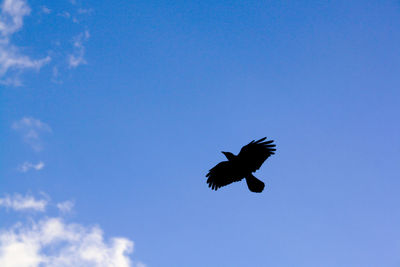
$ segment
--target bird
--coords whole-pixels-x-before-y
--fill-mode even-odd
[[[234,155],[233,153],[221,151],[229,161],[223,161],[219,163],[211,169],[209,171],[206,176],[208,178],[207,183],[210,188],[215,191],[222,187],[241,180],[245,178],[249,191],[257,193],[261,193],[266,185],[263,182],[252,175],[253,172],[257,171],[270,156],[275,154],[276,149],[275,148],[274,140],[264,141],[268,138],[264,137],[256,141],[254,140],[242,147],[238,155]]]

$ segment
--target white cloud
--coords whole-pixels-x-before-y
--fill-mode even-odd
[[[17,76],[3,78],[10,71],[20,71],[26,69],[30,69],[39,70],[44,65],[48,63],[52,59],[48,56],[40,59],[32,59],[28,56],[21,54],[18,48],[12,44],[11,45],[10,39],[13,34],[21,29],[23,25],[23,18],[30,14],[31,10],[26,1],[24,0],[4,0],[1,5],[0,22],[0,72],[1,84],[10,85],[20,85],[21,83]]]
[[[34,164],[30,162],[25,162],[18,167],[18,170],[25,173],[31,169],[37,170],[38,171],[44,168],[45,164],[41,161],[39,163],[35,164]]]
[[[54,267],[78,266],[83,267],[128,267],[133,265],[128,255],[133,252],[133,242],[125,238],[113,238],[107,242],[104,239],[102,230],[98,226],[88,227],[78,224],[70,224],[66,223],[60,218],[46,218],[39,221],[28,224],[19,223],[9,229],[4,230],[0,232],[0,266],[14,267],[37,267],[41,266]]]
[[[74,203],[73,201],[63,201],[65,202],[61,202],[57,204],[57,208],[62,212],[65,213],[69,212],[73,209]]]
[[[80,65],[85,64],[87,63],[84,57],[85,52],[85,48],[83,44],[85,42],[89,39],[90,35],[88,30],[85,31],[74,38],[73,44],[74,48],[74,52],[68,56],[68,63],[70,68],[74,68]]]
[[[23,117],[21,120],[17,121],[12,124],[12,129],[16,130],[16,131],[20,132],[23,137],[24,141],[28,143],[34,150],[39,151],[42,149],[42,144],[40,136],[43,133],[51,133],[52,131],[49,125],[46,124],[37,119],[30,117]]]
[[[18,211],[24,211],[28,210],[39,211],[45,211],[47,204],[47,200],[42,199],[38,200],[34,198],[35,197],[29,195],[23,196],[19,194],[14,194],[13,196],[7,195],[4,198],[0,198],[0,206],[4,207],[8,209],[12,209]],[[5,266],[3,265],[0,264],[0,266]]]
[[[44,214],[43,218],[35,219],[31,218],[25,222],[18,222],[12,227],[0,229],[0,266],[13,267],[117,267],[146,267],[142,262],[133,262],[129,256],[133,251],[134,242],[124,237],[116,237],[105,240],[102,229],[98,226],[87,226],[76,223],[67,223],[60,217],[48,217]],[[58,203],[56,207],[67,206],[70,208],[71,204],[67,202]],[[26,199],[26,198],[16,194],[17,198]]]

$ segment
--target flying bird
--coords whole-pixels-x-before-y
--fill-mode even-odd
[[[266,159],[276,153],[275,144],[273,144],[274,140],[264,141],[267,138],[265,137],[256,141],[252,141],[248,144],[242,147],[242,148],[237,156],[230,152],[222,152],[229,161],[223,161],[219,163],[209,171],[206,177],[208,177],[207,181],[208,185],[211,189],[216,190],[231,183],[240,181],[245,178],[250,191],[259,193],[263,191],[265,184],[251,174],[259,169]]]

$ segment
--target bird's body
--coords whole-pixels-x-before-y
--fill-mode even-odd
[[[237,182],[245,178],[250,191],[255,192],[262,192],[264,188],[264,183],[252,175],[252,173],[259,169],[263,163],[269,156],[273,155],[276,150],[272,140],[263,142],[266,138],[265,137],[257,141],[254,140],[247,145],[243,147],[238,155],[235,155],[230,152],[222,152],[228,160],[219,163],[209,171],[210,172],[206,175],[208,184],[214,191],[233,182]]]

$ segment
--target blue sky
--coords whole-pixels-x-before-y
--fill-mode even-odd
[[[0,19],[0,266],[7,266],[133,266],[272,266],[337,267],[400,266],[399,165],[400,155],[400,89],[400,6],[398,1],[115,1],[55,1],[2,0]],[[243,181],[213,192],[205,184],[207,171],[225,157],[219,151],[238,153],[242,145],[265,136],[276,141],[277,153],[254,175],[265,182],[266,188],[262,194],[250,193]]]

